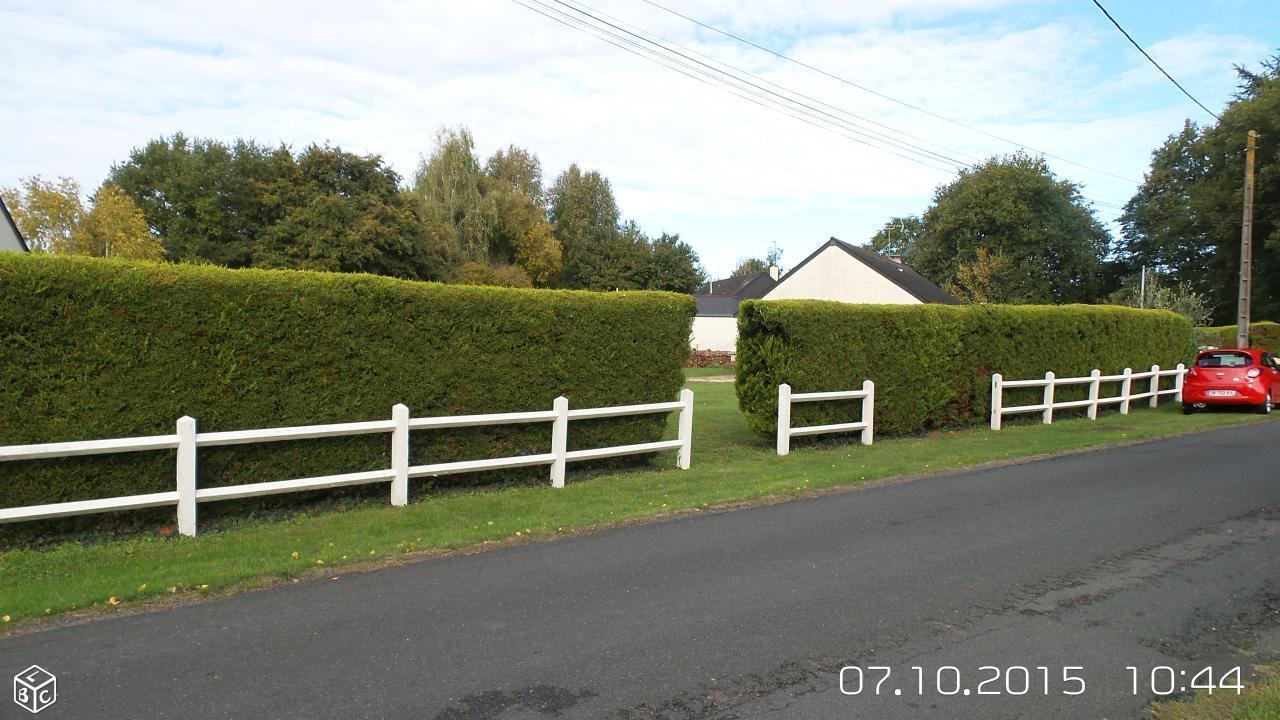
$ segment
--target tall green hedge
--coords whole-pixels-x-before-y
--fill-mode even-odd
[[[856,305],[823,301],[747,301],[740,308],[736,388],[741,408],[753,430],[766,435],[776,432],[777,386],[788,382],[795,393],[858,388],[866,378],[876,382],[876,427],[881,433],[909,433],[929,428],[986,421],[989,410],[991,373],[999,372],[1009,379],[1031,379],[1051,370],[1062,377],[1087,375],[1095,367],[1107,372],[1148,369],[1154,363],[1168,368],[1188,359],[1193,349],[1192,328],[1186,318],[1175,313],[1110,306],[1036,306]],[[804,425],[846,422],[857,418],[855,403],[803,403],[793,406],[793,424]],[[1080,389],[1062,388],[1059,395],[1065,398]],[[1018,401],[1022,393],[1014,392],[1010,400]]]
[[[1280,353],[1280,324],[1268,321],[1262,321],[1249,324],[1251,346],[1261,347],[1274,354]],[[1238,325],[1232,325],[1224,326],[1196,328],[1196,336],[1198,344],[1222,347],[1236,347]]]
[[[549,409],[555,396],[565,394],[573,408],[672,400],[680,390],[694,303],[690,297],[670,293],[521,290],[418,283],[365,275],[256,270],[0,253],[0,445],[171,434],[178,416],[193,416],[201,432],[386,419],[395,403],[406,403],[414,417]],[[0,464],[0,508],[171,490],[174,482],[173,452],[146,453]],[[209,448],[199,453],[200,486],[217,486],[383,468],[389,464],[389,435]],[[413,464],[546,451],[550,427],[539,424],[413,433],[411,460]],[[573,447],[653,441],[661,436],[664,418],[651,416],[571,424],[570,442]]]

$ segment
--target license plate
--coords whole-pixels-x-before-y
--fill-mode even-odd
[[[1237,395],[1237,391],[1233,390],[1207,390],[1205,395],[1212,397],[1231,397]]]

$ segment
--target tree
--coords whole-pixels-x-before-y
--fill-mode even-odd
[[[764,258],[754,257],[740,259],[738,264],[729,277],[739,277],[768,270],[775,267],[781,272],[781,266],[782,250],[776,243],[772,243],[769,248]]]
[[[1009,284],[1017,279],[1011,271],[1013,266],[1001,252],[992,253],[988,248],[977,248],[973,261],[959,263],[954,280],[949,284],[948,289],[954,296],[966,303],[977,304],[999,302],[1010,302],[1012,298],[1017,298],[1017,294],[1011,291]]]
[[[583,172],[577,164],[571,164],[553,183],[548,193],[549,215],[563,253],[563,269],[560,285],[573,288],[615,289],[628,272],[621,265],[629,264],[628,252],[635,245],[634,238],[621,238],[619,230],[619,211],[609,181],[596,171]]]
[[[1194,327],[1202,327],[1208,325],[1211,319],[1209,304],[1204,296],[1194,291],[1189,283],[1184,282],[1172,286],[1158,275],[1148,273],[1144,287],[1140,277],[1136,275],[1126,279],[1122,288],[1113,293],[1108,299],[1108,303],[1133,307],[1171,310],[1187,316]]]
[[[73,235],[83,220],[85,213],[81,199],[79,183],[72,178],[61,177],[56,181],[49,181],[37,176],[21,179],[19,188],[7,188],[3,190],[5,204],[9,209],[18,228],[32,250],[39,252],[60,252],[69,244]]]
[[[678,234],[662,233],[659,237],[649,242],[649,262],[645,273],[644,288],[651,290],[661,290],[684,293],[691,293],[708,278],[693,247],[680,240]]]
[[[1120,255],[1132,269],[1144,265],[1154,268],[1176,286],[1184,285],[1208,300],[1214,319],[1222,323],[1234,318],[1237,299],[1245,141],[1249,130],[1255,130],[1264,138],[1280,138],[1280,55],[1265,60],[1259,73],[1236,67],[1240,82],[1236,98],[1221,114],[1221,121],[1204,128],[1189,122],[1152,154],[1151,167],[1121,217]],[[1280,146],[1263,140],[1258,149],[1253,236],[1253,315],[1258,318],[1280,318]]]
[[[977,262],[979,248],[1000,255],[1010,264],[1004,276],[1017,282],[990,288],[992,302],[1070,303],[1092,301],[1101,287],[1101,264],[1109,249],[1109,234],[1084,202],[1075,183],[1055,178],[1043,159],[1020,153],[1005,157],[994,158],[977,167],[964,170],[955,181],[936,190],[933,205],[925,212],[913,267],[941,286],[953,283],[962,264]]]
[[[736,268],[730,273],[730,277],[734,278],[766,271],[769,267],[765,259],[751,257],[740,260]]]
[[[494,230],[490,243],[489,261],[499,264],[517,263],[539,285],[546,285],[554,280],[562,268],[562,251],[543,205],[541,166],[536,155],[513,145],[492,155],[486,165],[486,193],[493,201],[496,213]]]
[[[497,210],[493,199],[485,195],[485,178],[474,152],[474,141],[468,129],[461,127],[456,130],[441,128],[437,134],[435,147],[431,155],[421,162],[415,176],[414,189],[420,196],[424,211],[422,215],[436,235],[446,241],[461,259],[482,262],[488,261],[491,240],[497,220]]]
[[[473,261],[469,261],[459,266],[452,279],[453,284],[480,285],[487,285],[518,288],[532,288],[532,281],[528,274],[520,267],[512,265],[491,265]]]
[[[164,250],[158,239],[152,235],[141,210],[128,194],[113,184],[105,183],[94,195],[92,208],[84,217],[61,252],[99,257],[112,257],[142,260],[160,260],[164,258]]]
[[[408,198],[399,190],[399,176],[385,165],[379,156],[360,156],[331,147],[311,145],[297,157],[295,178],[282,201],[286,209],[282,217],[262,232],[252,257],[254,267],[305,269],[344,272],[364,272],[407,278],[441,278],[447,272],[430,257]]]
[[[903,263],[913,267],[919,251],[919,239],[924,229],[923,220],[917,216],[899,216],[892,218],[875,234],[867,245],[868,249],[884,256],[901,258]]]
[[[160,238],[170,261],[197,260],[232,267],[252,266],[254,251],[262,233],[283,217],[297,177],[296,163],[288,148],[281,146],[273,149],[242,139],[229,144],[213,139],[188,138],[179,132],[170,138],[154,140],[131,152],[128,160],[112,167],[108,180],[132,197],[140,208],[153,233]]]
[[[8,189],[4,192],[6,201],[20,230],[34,249],[41,252],[135,259],[158,260],[163,258],[163,248],[151,233],[140,210],[130,197],[113,184],[106,183],[93,195],[91,208],[86,210],[81,200],[79,183],[72,179],[63,177],[56,182],[47,181],[37,176],[22,180],[20,189]]]

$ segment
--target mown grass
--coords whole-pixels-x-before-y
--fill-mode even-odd
[[[1263,676],[1259,682],[1249,685],[1238,695],[1234,690],[1198,693],[1189,700],[1154,703],[1151,708],[1156,720],[1280,720],[1280,670],[1274,667],[1262,666],[1254,669]]]
[[[1241,413],[1209,413],[1183,417],[1176,407],[1136,410],[1127,417],[1112,413],[1095,422],[1068,420],[1049,425],[1015,424],[998,433],[979,428],[878,441],[866,448],[849,438],[797,446],[789,457],[777,457],[770,443],[752,435],[739,412],[732,383],[691,382],[696,395],[692,470],[674,470],[674,454],[658,455],[653,468],[575,477],[571,465],[569,486],[559,492],[546,487],[515,487],[432,495],[403,508],[375,506],[214,529],[194,539],[154,535],[89,544],[69,543],[52,549],[11,551],[0,555],[0,633],[20,621],[82,609],[264,585],[279,580],[320,573],[331,574],[409,554],[470,548],[486,543],[541,540],[597,526],[852,485],[873,480],[1149,438],[1254,421],[1258,416]]]

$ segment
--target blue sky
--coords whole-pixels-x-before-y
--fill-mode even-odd
[[[511,142],[539,153],[548,181],[571,161],[601,171],[613,182],[623,213],[650,232],[677,232],[697,249],[712,275],[725,275],[745,255],[761,255],[775,241],[784,251],[784,264],[796,263],[831,235],[862,243],[892,215],[919,213],[954,172],[920,166],[728,95],[545,19],[508,0],[415,3],[394,1],[279,3],[226,0],[214,6],[182,0],[161,4],[132,0],[105,3],[46,1],[0,3],[0,58],[5,71],[5,102],[0,108],[0,186],[31,175],[76,177],[89,192],[131,148],[172,132],[303,146],[318,141],[381,156],[408,177],[442,125],[471,127],[482,157]],[[665,0],[664,4],[892,97],[1109,174],[1050,159],[1057,173],[1082,184],[1108,222],[1141,177],[1152,149],[1186,120],[1212,120],[1148,65],[1089,1],[887,0],[864,4],[829,0]],[[1111,0],[1109,10],[1177,79],[1210,108],[1220,108],[1234,91],[1233,63],[1253,65],[1280,46],[1280,22],[1271,2],[1125,2]],[[793,90],[974,158],[1009,152],[1016,147],[902,107],[703,30],[636,0],[589,0],[589,6]]]

